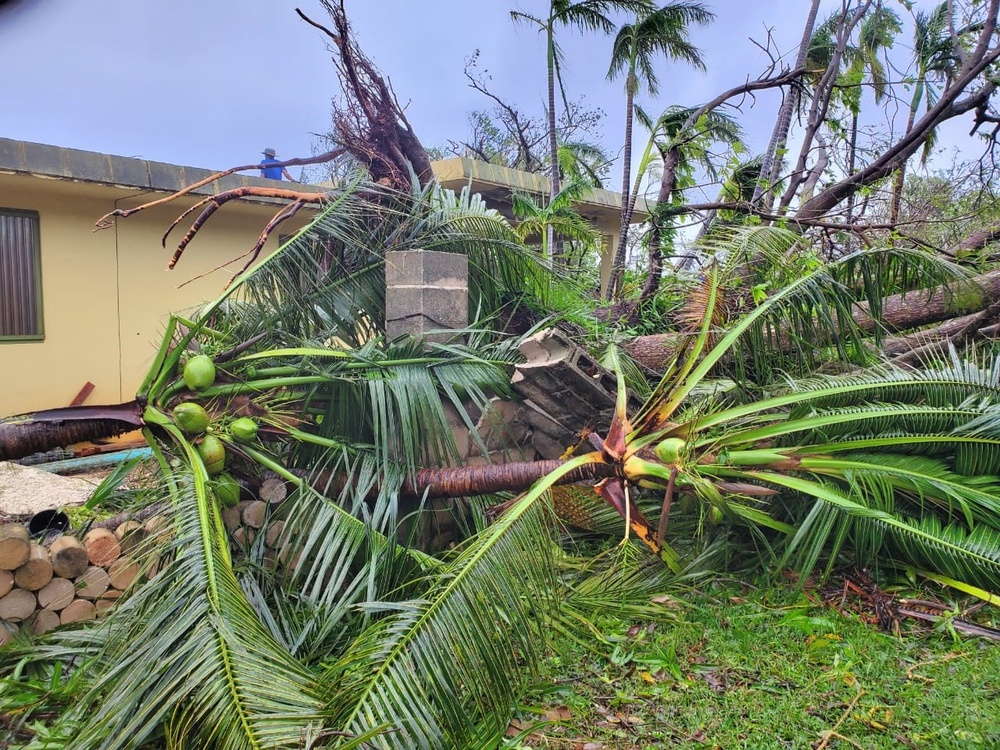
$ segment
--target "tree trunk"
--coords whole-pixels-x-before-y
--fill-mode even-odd
[[[631,221],[632,207],[628,197],[631,193],[631,172],[633,117],[635,82],[634,72],[629,71],[626,81],[626,119],[623,152],[623,165],[622,200],[619,242],[614,251],[611,271],[604,299],[610,300],[618,298],[626,259],[628,230]]]
[[[555,51],[552,25],[554,21],[550,18],[547,30],[547,51],[548,79],[547,83],[550,159],[550,206],[560,190],[560,178],[558,158],[558,149],[556,129],[555,94]],[[555,241],[553,228],[549,225],[547,232],[548,259],[551,263],[552,256],[555,251]]]
[[[882,322],[887,330],[899,332],[949,320],[963,315],[982,310],[1000,299],[1000,270],[974,277],[967,282],[979,286],[980,294],[965,294],[952,288],[939,288],[929,291],[914,291],[890,297],[883,302]],[[654,370],[663,369],[670,360],[681,338],[676,333],[637,337],[623,346],[626,352],[638,362]],[[867,306],[862,304],[857,307],[852,317],[857,325],[863,330],[871,332],[875,329],[875,321],[867,314]]]
[[[773,200],[772,187],[776,183],[780,174],[782,161],[779,151],[785,149],[795,106],[799,98],[798,89],[794,86],[783,99],[762,166],[760,183],[754,193],[753,201],[757,202],[761,197],[765,197],[765,208],[769,210]],[[809,13],[803,32],[794,68],[799,69],[803,68],[807,57],[810,41],[820,5],[820,0],[812,0]]]
[[[826,119],[835,85],[839,74],[841,60],[848,41],[854,29],[870,6],[873,0],[867,0],[864,5],[843,16],[840,22],[837,33],[837,42],[827,66],[814,90],[800,150],[795,166],[788,179],[788,183],[779,203],[779,211],[783,213],[789,206],[808,175],[807,164],[808,158],[813,148],[813,143]]]
[[[47,410],[8,417],[0,420],[0,461],[14,460],[33,454],[71,445],[75,443],[114,437],[143,427],[142,413],[144,406],[137,400],[128,403],[116,405],[88,405]]]
[[[566,461],[557,459],[476,466],[429,468],[421,469],[405,480],[400,490],[400,499],[409,500],[456,498],[504,492],[524,492],[534,483],[562,466]],[[602,479],[613,475],[613,466],[605,463],[595,463],[580,467],[558,480],[558,485]],[[324,472],[307,473],[306,478],[312,486],[327,496],[336,497],[343,488],[343,478]]]
[[[849,142],[847,173],[849,176],[855,173],[857,149],[857,144],[858,124],[859,116],[857,112],[852,112],[852,117]],[[847,224],[851,224],[853,220],[853,214],[855,202],[855,194],[848,195],[845,216],[845,220]]]
[[[894,224],[898,223],[899,215],[901,208],[902,194],[905,180],[906,162],[905,159],[900,165],[899,169],[894,179],[891,200],[890,223]],[[915,119],[916,111],[916,107],[911,107],[908,116],[906,127],[904,134],[904,138],[909,135],[913,128]]]

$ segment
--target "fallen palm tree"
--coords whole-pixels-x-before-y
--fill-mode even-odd
[[[53,732],[69,747],[126,747],[160,736],[205,747],[295,746],[308,732],[325,732],[343,747],[488,746],[502,735],[519,690],[553,627],[570,627],[562,612],[611,598],[648,604],[653,591],[689,562],[685,551],[710,528],[745,529],[785,562],[807,572],[827,555],[849,550],[856,559],[910,565],[979,592],[1000,591],[1000,484],[989,474],[1000,452],[994,409],[1000,393],[994,369],[939,365],[917,373],[888,368],[774,384],[714,379],[741,344],[793,317],[820,330],[856,302],[843,293],[852,288],[878,309],[882,287],[858,281],[904,263],[928,278],[948,270],[924,255],[887,250],[859,254],[806,276],[719,331],[716,326],[724,279],[717,266],[706,273],[701,310],[649,398],[635,408],[622,383],[614,415],[557,462],[457,466],[451,412],[468,428],[497,395],[508,395],[510,375],[520,356],[512,338],[482,321],[453,342],[385,341],[382,265],[386,249],[424,247],[468,254],[478,301],[503,299],[502,284],[545,298],[550,280],[540,259],[526,253],[502,218],[479,205],[432,190],[374,201],[357,186],[341,191],[308,229],[239,278],[194,320],[172,320],[132,409],[157,459],[160,481],[152,501],[165,503],[171,534],[162,569],[97,629],[58,631],[48,657],[90,655],[85,692],[66,709]],[[224,516],[234,488],[264,475],[280,480],[283,527],[294,563],[286,576],[268,574],[266,540],[247,542],[248,560],[234,562]],[[571,479],[586,483],[554,496],[557,511],[583,524],[615,528],[626,542],[619,562],[584,581],[555,575],[551,489]],[[413,519],[429,511],[429,496],[471,498],[482,514],[452,551],[437,557],[407,542]],[[785,249],[802,238],[771,228],[755,237]],[[860,325],[837,328],[842,345],[866,340]]]

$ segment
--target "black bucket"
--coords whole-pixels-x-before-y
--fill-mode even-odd
[[[70,521],[68,516],[64,513],[60,511],[52,509],[48,509],[35,514],[29,521],[28,526],[29,535],[38,538],[45,536],[51,532],[61,532],[67,530],[70,526]]]

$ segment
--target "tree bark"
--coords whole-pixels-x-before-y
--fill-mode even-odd
[[[604,298],[610,301],[618,296],[624,271],[626,256],[628,231],[631,220],[633,205],[627,198],[631,193],[631,162],[635,81],[634,74],[630,70],[626,82],[626,118],[623,154],[623,171],[622,204],[618,245],[614,250],[611,272]]]
[[[990,0],[987,21],[983,25],[977,45],[954,80],[943,90],[938,101],[921,116],[907,133],[864,169],[839,181],[801,205],[794,215],[794,219],[813,220],[826,215],[850,195],[889,176],[903,165],[925,143],[928,133],[943,122],[987,105],[996,88],[995,81],[987,80],[973,93],[961,98],[968,88],[992,65],[1000,59],[1000,45],[990,48],[996,26],[1000,0]]]
[[[1000,299],[1000,269],[974,277],[966,282],[978,288],[979,294],[969,294],[951,287],[940,287],[934,290],[912,291],[887,298],[884,302],[882,314],[882,324],[888,331],[899,332],[945,321],[982,310]],[[680,341],[681,337],[674,333],[638,337],[623,345],[624,350],[639,363],[654,370],[659,370],[666,366]],[[852,317],[862,331],[875,331],[875,320],[867,313],[867,306],[862,304],[857,307]]]
[[[49,409],[0,419],[0,461],[10,461],[75,443],[114,437],[139,429],[143,424],[142,417],[143,405],[137,400],[122,404],[83,406],[74,406],[63,409]]]

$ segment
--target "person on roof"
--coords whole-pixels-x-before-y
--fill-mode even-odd
[[[262,152],[265,158],[260,162],[261,169],[259,177],[275,180],[281,180],[283,177],[289,181],[296,182],[289,173],[284,167],[275,165],[280,165],[279,161],[276,157],[276,152],[274,148],[267,147]]]

